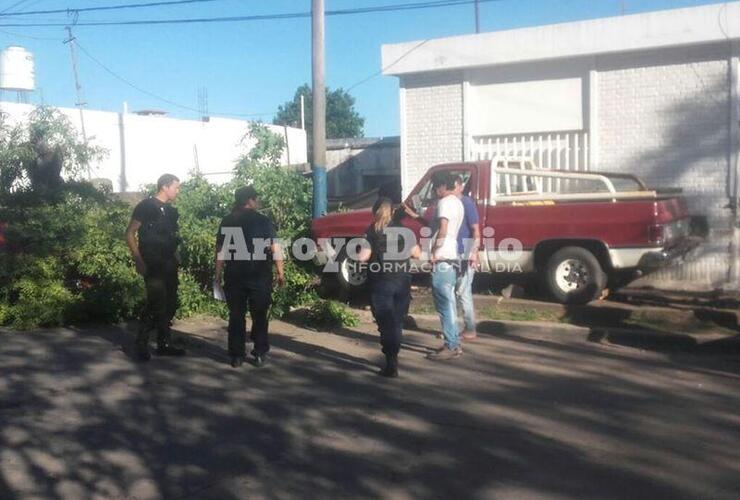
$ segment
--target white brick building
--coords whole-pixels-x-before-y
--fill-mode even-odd
[[[712,231],[710,243],[702,248],[692,263],[652,276],[652,284],[688,287],[720,287],[726,285],[730,242],[733,236],[731,210],[727,208],[735,198],[740,138],[738,110],[740,39],[740,1],[708,6],[382,46],[384,73],[400,77],[401,147],[401,173],[406,193],[429,167],[437,163],[489,157],[495,153],[531,155],[542,167],[636,173],[654,186],[683,188],[693,213],[708,215]]]

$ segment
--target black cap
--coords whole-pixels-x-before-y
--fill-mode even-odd
[[[257,198],[257,193],[253,186],[251,185],[236,189],[234,194],[235,200],[235,205],[240,206],[246,205],[247,201],[252,200]]]

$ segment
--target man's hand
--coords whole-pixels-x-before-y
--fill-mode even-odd
[[[284,274],[281,273],[277,275],[276,280],[278,287],[283,287],[285,284],[285,278]]]
[[[402,203],[401,206],[406,214],[410,217],[414,219],[418,218],[419,216],[417,212],[415,211],[405,203]]]
[[[145,276],[146,272],[146,265],[143,260],[144,259],[139,258],[135,258],[135,264],[136,270],[140,275]]]
[[[469,259],[469,264],[472,268],[476,270],[480,270],[480,261],[479,257],[478,252],[472,252]]]

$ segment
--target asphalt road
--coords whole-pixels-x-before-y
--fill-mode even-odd
[[[372,324],[330,333],[311,331],[286,323],[273,323],[273,354],[268,367],[231,369],[224,354],[225,334],[222,321],[194,321],[178,324],[191,350],[186,358],[155,359],[143,366],[127,356],[133,333],[125,327],[47,330],[30,333],[0,332],[0,499],[41,498],[232,499],[345,498],[652,498],[740,498],[740,359],[655,352],[590,342],[565,327],[491,323],[460,359],[443,364],[424,360],[424,353],[439,342],[427,331],[407,331],[399,379],[388,381],[374,375],[380,354]]]

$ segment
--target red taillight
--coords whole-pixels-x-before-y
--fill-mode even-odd
[[[648,238],[649,242],[655,244],[660,245],[664,244],[665,228],[663,225],[652,225],[648,227]]]

